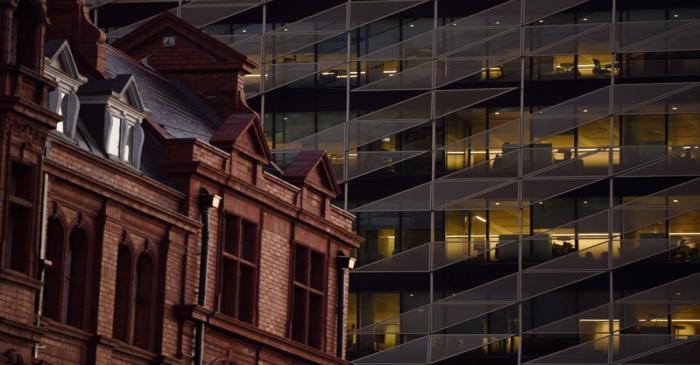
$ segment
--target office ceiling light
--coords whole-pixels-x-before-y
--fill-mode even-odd
[[[589,110],[587,109],[583,109],[584,114],[585,113],[588,113]]]
[[[544,20],[540,19],[542,20],[539,20],[539,23],[544,23]]]
[[[502,203],[499,202],[496,202],[495,205],[498,206]]]
[[[587,21],[590,19],[586,18],[583,18],[583,21]]]
[[[493,114],[497,115],[500,115],[500,112],[496,112]]]
[[[680,16],[678,14],[674,14],[673,16],[674,18],[678,18]]]
[[[673,203],[678,203],[679,201],[680,200],[674,199],[673,198]]]
[[[672,110],[676,110],[679,108],[675,107],[672,107]]]
[[[413,24],[409,24],[409,27],[413,28],[415,25]]]
[[[475,219],[476,219],[482,222],[486,223],[487,221],[486,219],[482,217],[477,215],[476,217],[475,215]]]

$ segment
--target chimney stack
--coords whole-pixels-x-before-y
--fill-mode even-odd
[[[253,113],[245,102],[243,91],[243,76],[253,70],[257,65],[241,54],[172,14],[165,12],[144,24],[140,27],[116,41],[113,45],[148,67],[156,70],[169,79],[176,80],[184,83],[210,107],[223,122],[232,114],[248,114]]]
[[[87,74],[97,74],[97,76],[104,76],[105,68],[105,56],[103,46],[106,40],[106,35],[91,22],[88,7],[85,0],[48,0],[48,15],[52,26],[48,27],[47,38],[62,39],[67,39],[75,52],[76,59],[81,72]]]

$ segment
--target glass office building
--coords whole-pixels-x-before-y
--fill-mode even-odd
[[[351,276],[347,355],[355,364],[696,364],[700,347],[700,32],[700,5],[697,1],[597,0],[313,0],[156,2],[136,4],[117,0],[94,4],[98,23],[113,40],[128,31],[131,23],[169,9],[260,63],[257,71],[245,78],[248,103],[259,111],[277,162],[283,166],[302,149],[323,149],[330,153],[343,193],[336,203],[357,215],[357,231],[368,241],[357,254],[360,263]]]

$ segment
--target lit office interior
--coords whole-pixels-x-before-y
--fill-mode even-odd
[[[208,33],[255,59],[261,66],[245,78],[248,103],[259,111],[277,162],[283,167],[302,149],[324,149],[330,154],[344,194],[335,202],[358,216],[356,229],[368,242],[357,252],[358,266],[352,274],[348,327],[348,355],[356,364],[459,364],[467,362],[490,364],[629,364],[680,363],[696,357],[700,336],[700,137],[700,5],[694,1],[598,0],[430,0],[324,1],[277,0],[228,2],[231,13],[207,17],[185,5],[180,11]],[[119,13],[119,3],[98,8],[99,14]],[[116,24],[106,28],[116,38],[128,25]]]

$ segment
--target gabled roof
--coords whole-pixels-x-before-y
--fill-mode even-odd
[[[129,104],[139,111],[144,112],[146,111],[139,91],[134,76],[130,74],[122,74],[110,79],[92,79],[86,84],[81,87],[78,92],[82,95],[111,95],[116,97]]]
[[[299,185],[307,184],[334,197],[341,193],[340,187],[338,185],[335,178],[331,162],[325,151],[303,151],[298,154],[293,162],[288,167],[284,174],[285,179],[293,183]]]
[[[252,113],[232,114],[211,136],[210,143],[224,150],[229,152],[235,149],[265,164],[269,163],[272,159],[272,154],[266,142],[265,136],[256,114]]]
[[[214,59],[219,67],[227,66],[233,68],[242,69],[249,73],[258,66],[247,57],[203,32],[187,22],[168,12],[164,12],[146,22],[136,29],[114,42],[113,46],[130,55],[130,51],[143,45],[149,46],[155,36],[165,31],[171,31],[187,40],[194,46],[198,47],[202,53]],[[181,64],[168,64],[175,69],[195,69],[199,66],[204,65],[193,59],[183,59]],[[207,65],[212,65],[211,60],[203,62]]]
[[[85,81],[84,77],[79,74],[77,66],[68,41],[64,39],[50,39],[45,43],[44,50],[44,55],[53,67],[60,70],[74,79],[78,80]]]

